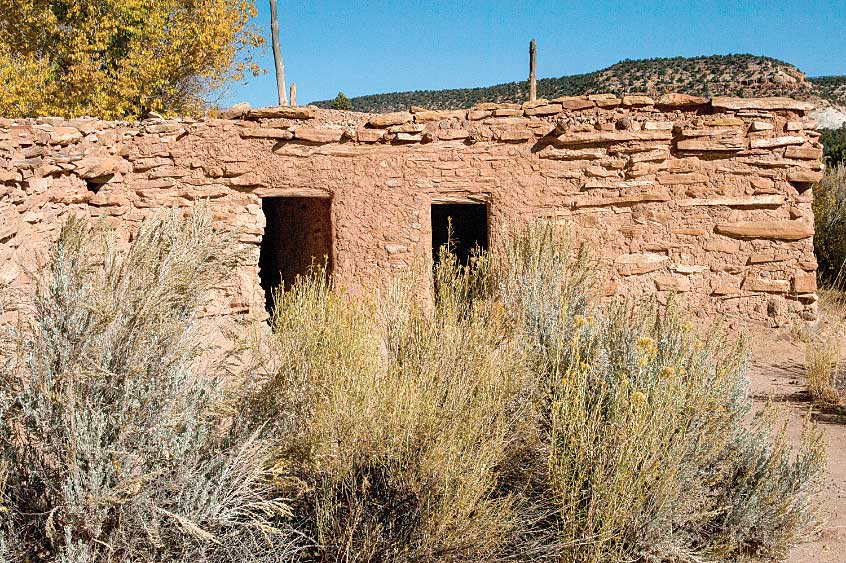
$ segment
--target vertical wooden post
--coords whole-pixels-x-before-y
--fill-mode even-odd
[[[530,43],[529,52],[530,61],[529,62],[529,101],[535,101],[537,97],[536,86],[536,46],[535,39],[531,39]]]
[[[272,48],[275,66],[277,87],[279,105],[288,105],[284,74],[284,67],[279,42],[279,26],[277,12],[277,0],[270,0],[271,18]]]
[[[290,105],[292,106],[296,106],[296,83],[292,81],[290,88]]]

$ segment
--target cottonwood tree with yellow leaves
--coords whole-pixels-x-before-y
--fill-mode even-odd
[[[143,117],[153,110],[162,113],[190,113],[200,110],[209,98],[229,82],[243,80],[247,74],[257,75],[262,71],[253,60],[254,49],[263,44],[263,37],[250,23],[257,13],[253,0],[0,0],[0,85],[0,115],[8,117],[43,115],[77,116],[90,115],[108,119]]]

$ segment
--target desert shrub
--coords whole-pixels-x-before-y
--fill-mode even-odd
[[[189,219],[182,219],[173,211],[144,222],[126,251],[121,252],[109,233],[73,218],[63,228],[38,278],[35,293],[20,322],[6,330],[14,349],[0,369],[0,513],[0,545],[6,561],[41,560],[67,562],[256,560],[288,548],[289,539],[279,526],[289,507],[277,497],[268,458],[269,445],[255,435],[230,433],[221,373],[195,371],[196,362],[211,349],[197,314],[211,289],[227,279],[239,256],[231,239],[213,232],[207,211],[200,209]]]
[[[30,324],[19,327],[0,386],[0,529],[0,553],[15,562],[34,552],[59,561],[199,560],[383,562],[416,561],[707,561],[745,556],[782,557],[806,526],[823,461],[820,437],[809,423],[801,449],[793,453],[767,416],[748,424],[744,347],[715,331],[699,336],[676,307],[629,303],[601,304],[594,298],[598,277],[588,255],[557,229],[540,223],[503,236],[498,252],[478,255],[465,266],[444,250],[433,274],[437,286],[431,300],[419,299],[420,271],[396,277],[389,287],[371,296],[347,296],[319,269],[276,296],[270,334],[257,341],[247,377],[226,389],[215,372],[195,370],[206,345],[195,313],[207,290],[221,283],[236,258],[200,213],[186,222],[169,216],[144,225],[125,257],[74,221],[65,227],[35,297]]]
[[[808,383],[808,391],[811,397],[815,402],[825,405],[833,405],[840,402],[840,394],[838,390],[838,385],[840,358],[840,349],[837,338],[820,338],[808,343],[806,347],[806,372]]]
[[[487,561],[559,559],[582,562],[629,560],[694,562],[742,556],[781,557],[806,527],[822,461],[821,441],[810,425],[801,449],[794,454],[766,417],[745,426],[750,407],[744,376],[746,353],[743,343],[732,343],[717,331],[699,337],[676,307],[662,310],[643,305],[600,306],[594,298],[597,276],[587,253],[574,249],[567,237],[543,224],[505,235],[499,252],[478,256],[465,267],[444,251],[435,267],[434,308],[417,304],[414,280],[397,283],[371,301],[336,293],[321,275],[300,282],[277,298],[272,340],[259,364],[265,370],[251,381],[243,416],[287,447],[278,452],[297,527],[314,544],[302,558],[311,561],[483,560]]]
[[[550,370],[550,492],[558,503],[563,544],[569,546],[568,558],[577,561],[631,560],[696,561],[751,555],[776,558],[785,555],[807,524],[809,508],[822,465],[820,435],[809,432],[795,462],[780,433],[771,439],[767,423],[750,430],[741,422],[749,411],[744,372],[746,355],[741,346],[727,344],[722,334],[703,338],[691,334],[691,328],[675,310],[648,313],[640,307],[617,305],[599,316],[575,319],[577,328],[568,341],[554,343],[560,359]]]
[[[288,292],[278,294],[273,320],[272,367],[256,384],[248,411],[254,421],[271,420],[267,430],[286,433],[282,441],[290,446],[282,455],[286,467],[296,468],[291,496],[299,496],[294,505],[303,532],[314,539],[313,561],[403,561],[412,560],[489,561],[501,558],[506,546],[520,535],[517,498],[499,489],[500,471],[521,441],[532,406],[525,392],[532,387],[519,347],[505,336],[507,320],[498,309],[486,307],[472,312],[443,302],[435,312],[428,312],[414,299],[413,279],[400,280],[375,303],[351,299],[335,292],[319,276],[302,280]],[[456,269],[455,287],[465,284],[466,270]]]
[[[828,168],[822,181],[815,185],[814,190],[813,210],[815,222],[814,248],[818,263],[818,274],[822,282],[832,284],[840,273],[846,258],[846,166],[840,165],[832,168]]]
[[[501,256],[492,258],[502,301],[512,306],[523,342],[530,343],[533,371],[539,379],[545,399],[538,424],[542,435],[546,481],[543,497],[553,499],[563,559],[588,562],[613,560],[696,561],[749,554],[780,558],[799,537],[809,519],[809,509],[823,464],[820,436],[810,428],[795,462],[781,432],[772,436],[766,420],[749,429],[741,422],[750,410],[744,374],[747,356],[743,342],[733,342],[716,330],[704,337],[696,333],[675,304],[661,311],[643,304],[622,303],[600,307],[592,297],[596,279],[585,252],[573,252],[565,239],[549,227],[537,226],[507,237]]]

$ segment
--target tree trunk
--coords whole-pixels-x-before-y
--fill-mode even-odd
[[[536,89],[536,44],[534,39],[531,39],[529,53],[530,53],[529,84],[529,101],[535,101],[537,96]]]
[[[284,66],[279,43],[279,26],[277,14],[277,0],[270,0],[271,15],[272,49],[274,58],[279,105],[288,105],[284,73]]]

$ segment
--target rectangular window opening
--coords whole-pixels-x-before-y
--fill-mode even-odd
[[[432,243],[433,258],[437,263],[441,247],[451,242],[451,248],[461,263],[466,265],[476,246],[482,250],[487,250],[489,241],[488,216],[486,203],[446,203],[431,205]],[[448,239],[450,224],[452,229],[452,241]]]
[[[274,303],[274,293],[277,287],[290,288],[299,276],[309,275],[314,267],[326,266],[326,274],[330,276],[332,269],[331,199],[316,197],[272,197],[262,199],[262,208],[267,221],[260,248],[259,267],[260,282],[265,294],[265,305],[268,312],[272,314]]]

